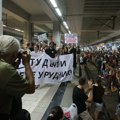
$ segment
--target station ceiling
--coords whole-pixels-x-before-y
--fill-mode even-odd
[[[63,17],[67,22],[71,32],[73,33],[77,33],[79,38],[80,43],[84,45],[88,44],[101,38],[120,29],[120,0],[56,0],[57,3],[63,15]],[[60,20],[60,19],[55,12],[50,3],[49,0],[3,0],[3,18],[4,24],[6,24],[12,27],[17,28],[24,30],[24,22],[29,20],[30,22],[34,23],[35,32],[39,31],[46,32],[44,31],[51,32],[52,32],[53,28],[53,21]],[[62,25],[62,33],[66,32],[66,30]]]

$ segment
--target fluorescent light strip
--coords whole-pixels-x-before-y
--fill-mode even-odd
[[[66,22],[64,20],[63,23],[67,30],[68,28],[69,30],[69,28]]]
[[[66,25],[66,28],[69,29],[68,25]]]
[[[22,30],[16,28],[13,30],[20,31]]]
[[[10,27],[4,24],[1,26],[6,27],[12,29],[19,32],[25,32],[19,29]]]
[[[70,29],[69,31],[68,31],[70,35],[71,33]]]
[[[1,26],[6,27],[6,25],[4,24]]]
[[[50,1],[53,6],[53,7],[57,8],[57,4],[55,0],[50,0]]]
[[[19,29],[15,28],[14,30],[15,30],[19,32],[25,32]]]
[[[63,23],[66,27],[67,25],[67,24],[64,20]]]
[[[62,14],[59,8],[54,9],[56,10],[57,13],[61,18]]]
[[[50,0],[51,3],[55,9],[57,13],[61,18],[62,14],[60,10],[57,5],[56,0]],[[67,30],[68,28],[69,30],[69,28],[66,22],[64,20],[63,23]],[[71,33],[71,32],[70,31],[70,33]]]

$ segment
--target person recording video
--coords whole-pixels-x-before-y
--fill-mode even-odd
[[[11,109],[12,111],[13,99],[16,97],[21,98],[23,95],[27,93],[28,94],[34,93],[35,89],[34,77],[29,63],[30,59],[30,55],[25,52],[19,53],[20,45],[19,41],[15,38],[11,36],[5,35],[1,35],[0,38],[0,119],[4,120],[8,120],[10,119]],[[26,79],[22,78],[18,73],[16,69],[17,66],[20,66],[18,65],[20,58],[25,68],[25,71]],[[18,57],[19,55],[19,59]]]

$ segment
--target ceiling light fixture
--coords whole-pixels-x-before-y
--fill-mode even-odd
[[[55,0],[50,0],[50,1],[53,6],[53,7],[57,8],[57,4]]]
[[[56,10],[57,13],[61,18],[62,14],[59,8],[54,9]]]
[[[64,20],[63,23],[67,30],[68,28],[69,30],[69,28],[66,22]]]
[[[4,24],[2,26],[4,27],[8,27]]]
[[[63,22],[64,26],[67,26],[67,24],[64,20]]]
[[[6,25],[3,25],[3,27],[6,27]]]
[[[19,32],[25,32],[19,29],[10,27],[4,24],[1,26],[6,27]]]
[[[19,32],[25,32],[19,29],[15,28],[14,30],[15,30]]]
[[[66,29],[69,29],[68,25],[66,25]]]
[[[68,31],[70,35],[71,33],[70,29],[69,31]]]
[[[59,8],[58,7],[57,2],[56,4],[56,0],[50,0],[51,3],[55,9],[58,15],[58,16],[62,17],[62,14]],[[66,22],[64,20],[63,23],[66,29],[69,30],[69,28]],[[69,32],[70,34],[72,33],[70,32]],[[63,19],[62,18],[62,20],[63,20]]]

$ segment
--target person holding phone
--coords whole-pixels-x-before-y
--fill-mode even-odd
[[[29,55],[25,52],[21,53],[21,58],[17,58],[19,53],[20,45],[19,41],[15,38],[11,36],[5,35],[1,35],[0,38],[0,119],[3,120],[9,120],[10,116],[10,113],[12,109],[12,106],[14,97],[22,97],[25,93],[29,94],[34,93],[35,90],[34,77],[29,63],[30,59],[30,55]],[[25,71],[26,79],[22,78],[18,73],[16,69],[16,66],[19,66],[14,63],[18,61],[15,61],[21,59],[23,64],[25,68]]]

